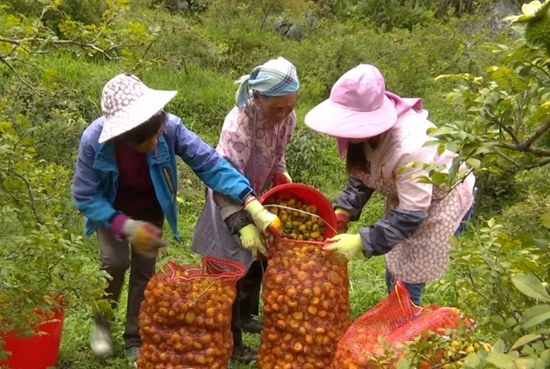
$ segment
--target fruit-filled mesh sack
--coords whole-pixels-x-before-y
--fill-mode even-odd
[[[323,243],[282,239],[270,245],[269,267],[264,275],[262,296],[263,300],[264,322],[258,359],[259,369],[291,368],[296,369],[330,368],[338,341],[349,325],[350,321],[349,286],[347,262],[322,249]]]
[[[145,290],[140,310],[140,334],[143,343],[141,355],[137,362],[138,368],[148,369],[167,368],[181,369],[188,368],[226,368],[232,353],[233,343],[230,322],[233,302],[236,295],[235,284],[245,273],[244,267],[238,263],[211,257],[203,257],[201,265],[178,265],[170,261],[151,278]]]
[[[458,310],[453,308],[440,308],[434,305],[428,305],[421,307],[415,306],[410,299],[410,294],[399,280],[391,294],[353,322],[339,342],[332,369],[365,369],[380,368],[379,357],[384,357],[386,349],[391,348],[398,358],[403,356],[403,347],[405,342],[412,341],[417,335],[431,331],[437,334],[444,334],[444,330],[448,328],[456,328],[462,319]],[[384,368],[395,368],[396,360],[384,359]]]

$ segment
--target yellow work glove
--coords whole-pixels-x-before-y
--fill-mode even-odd
[[[266,209],[263,206],[255,197],[251,197],[251,199],[245,203],[244,209],[250,214],[256,226],[263,234],[267,235],[271,235],[277,238],[281,238],[281,221],[278,216],[270,212]]]
[[[360,234],[340,234],[326,241],[330,242],[334,242],[324,247],[323,249],[329,251],[333,251],[335,254],[344,256],[349,262],[352,259],[364,250],[364,246]]]
[[[262,242],[260,232],[256,226],[252,224],[249,224],[239,230],[242,247],[246,249],[251,252],[254,257],[257,257],[258,252],[268,257],[268,253]]]
[[[123,226],[121,232],[129,242],[134,252],[146,257],[152,258],[157,257],[158,249],[166,246],[167,242],[161,237],[161,230],[152,224],[147,222],[128,219]]]

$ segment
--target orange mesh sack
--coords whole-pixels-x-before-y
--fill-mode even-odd
[[[410,295],[408,291],[401,282],[397,282],[394,291],[387,297],[354,321],[339,342],[333,365],[333,369],[371,369],[368,361],[376,357],[384,354],[384,348],[379,341],[379,337],[386,337],[396,330],[408,323],[412,320],[415,312],[415,307],[410,299]]]
[[[446,329],[455,328],[459,326],[460,322],[466,322],[461,315],[459,309],[448,307],[442,307],[426,311],[420,312],[415,319],[390,334],[385,340],[389,343],[402,343],[413,340],[418,335],[430,331],[443,335]]]
[[[232,352],[233,342],[230,324],[232,305],[236,295],[235,284],[245,273],[244,267],[238,263],[205,256],[201,265],[178,265],[170,261],[150,279],[144,293],[145,298],[140,307],[140,335],[143,341],[141,354],[137,362],[137,367],[143,369],[152,369],[169,368],[178,369],[191,368],[218,369],[227,368]]]
[[[398,281],[394,290],[388,297],[380,302],[352,323],[339,343],[332,369],[371,369],[379,366],[376,359],[385,355],[385,347],[380,341],[381,337],[385,342],[387,347],[391,347],[400,358],[404,342],[413,340],[418,335],[429,330],[437,333],[442,334],[444,329],[457,327],[461,318],[458,310],[453,308],[440,308],[434,305],[428,305],[421,307],[415,306],[410,299],[410,294],[400,280]],[[386,360],[384,364],[384,368],[395,368],[396,362],[390,362]]]
[[[263,302],[264,322],[258,359],[259,369],[298,369],[329,368],[332,362],[338,341],[350,324],[349,285],[347,263],[328,252],[322,250],[323,243],[283,239],[275,242],[270,247],[269,266],[263,278],[263,289],[262,294]]]

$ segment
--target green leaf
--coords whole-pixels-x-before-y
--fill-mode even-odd
[[[521,292],[527,296],[535,299],[550,302],[550,296],[547,290],[542,284],[535,276],[528,274],[519,274],[512,277],[511,279],[516,288]]]
[[[481,363],[477,353],[472,353],[468,355],[467,355],[464,360],[464,364],[475,367],[479,366]]]
[[[514,368],[523,369],[534,369],[537,361],[535,358],[519,358],[514,361]]]
[[[550,305],[538,305],[532,307],[528,309],[523,312],[522,318],[526,319],[530,319],[536,316],[550,311]]]
[[[429,140],[425,142],[423,146],[426,147],[436,146],[441,144],[441,141],[439,140]]]
[[[546,349],[539,355],[540,359],[547,362],[550,362],[550,349]]]
[[[468,137],[467,133],[463,131],[458,131],[460,132],[456,132],[458,133],[456,134],[460,141],[464,141]]]
[[[469,158],[468,160],[467,158],[467,163],[474,169],[479,169],[479,168],[481,165],[481,161],[479,159],[473,158]]]
[[[540,338],[541,336],[538,334],[527,334],[518,339],[512,346],[510,349],[510,350],[514,350],[518,347],[523,346],[531,342]]]
[[[493,345],[493,352],[496,353],[504,353],[506,346],[503,340],[499,339]]]
[[[437,130],[437,127],[431,127],[427,129],[427,134],[429,135],[433,132]]]
[[[522,317],[522,327],[529,328],[544,322],[550,319],[550,305],[542,305],[540,306],[536,306],[529,309],[525,311]]]
[[[515,368],[514,362],[514,357],[510,356],[512,355],[497,353],[491,353],[487,356],[486,361],[494,365],[498,368],[506,369],[511,368]]]
[[[541,250],[544,251],[548,250],[548,249],[550,245],[550,241],[547,239],[542,239],[536,238],[532,240],[535,245]]]
[[[543,226],[550,229],[550,211],[548,212],[547,212],[541,216],[541,221]]]
[[[396,369],[409,369],[410,367],[410,361],[404,358],[402,358],[397,362]]]

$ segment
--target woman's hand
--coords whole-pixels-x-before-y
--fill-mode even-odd
[[[364,246],[360,234],[341,234],[327,240],[329,242],[335,242],[323,247],[323,250],[332,251],[336,254],[343,256],[349,261],[351,260],[364,250]]]
[[[152,258],[157,257],[158,249],[166,246],[167,242],[161,237],[161,230],[152,224],[147,222],[128,219],[124,224],[121,232],[129,242],[134,252],[146,257]]]
[[[335,213],[337,221],[338,229],[339,233],[344,233],[348,231],[350,219],[350,212],[344,209],[340,208],[336,208]]]
[[[283,184],[292,183],[292,180],[290,176],[287,172],[282,172],[284,173],[278,173],[274,175],[273,180],[273,186],[275,187]]]
[[[278,239],[281,237],[281,221],[278,216],[268,211],[254,196],[250,195],[245,201],[244,209],[250,214],[256,226],[263,234],[267,235],[271,235]]]
[[[250,251],[256,259],[258,252],[268,257],[268,253],[262,242],[260,232],[256,226],[252,224],[249,224],[239,230],[242,247]]]

